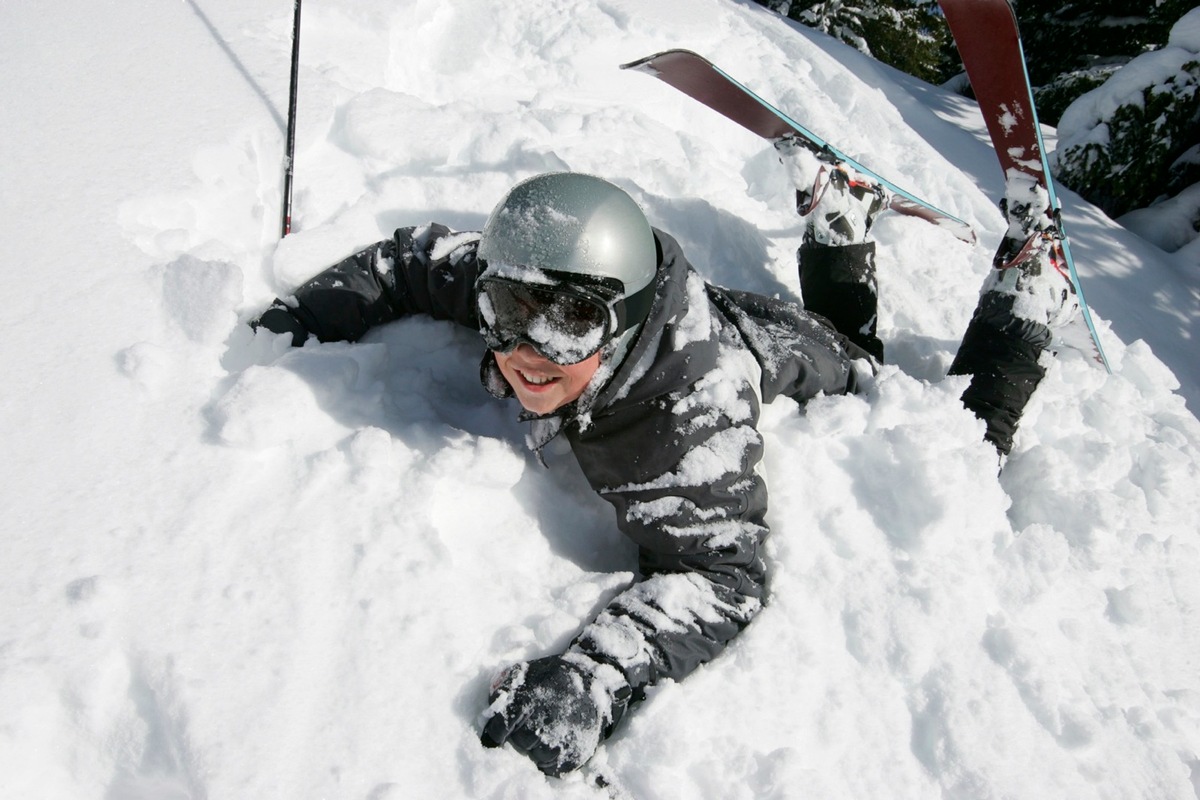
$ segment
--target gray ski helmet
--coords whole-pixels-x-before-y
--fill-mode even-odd
[[[514,186],[492,212],[484,227],[478,253],[479,257],[490,264],[532,268],[620,280],[627,298],[650,285],[657,271],[657,249],[649,223],[637,203],[625,192],[611,183],[595,176],[578,173],[548,173],[529,178]]]

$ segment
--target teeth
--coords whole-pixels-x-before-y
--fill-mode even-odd
[[[554,379],[549,376],[534,376],[527,373],[521,372],[521,376],[528,382],[535,385],[543,385],[550,382]]]

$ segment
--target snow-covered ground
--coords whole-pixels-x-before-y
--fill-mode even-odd
[[[419,318],[384,327],[361,342],[289,349],[243,325],[276,295],[397,226],[433,220],[471,229],[515,180],[560,167],[603,174],[627,188],[715,282],[794,297],[799,226],[771,148],[657,81],[615,65],[672,46],[700,51],[878,170],[978,227],[975,249],[912,217],[879,221],[882,328],[891,361],[863,396],[817,399],[802,415],[786,400],[765,409],[773,575],[770,605],[722,657],[679,684],[661,686],[598,755],[604,769],[635,798],[1195,798],[1200,780],[1200,424],[1184,402],[1199,402],[1197,268],[1154,248],[1064,191],[1076,255],[1115,374],[1065,351],[1037,393],[1003,473],[959,397],[964,380],[944,377],[1000,234],[1000,176],[976,110],[965,100],[907,78],[744,0],[468,0],[325,0],[305,8],[293,236],[277,241],[292,4],[260,0],[47,0],[0,5],[0,193],[3,485],[0,578],[0,797],[129,800],[260,798],[579,798],[605,795],[578,777],[551,781],[510,749],[484,750],[476,739],[489,676],[500,666],[561,648],[600,605],[634,578],[634,554],[566,451],[551,452],[547,470],[525,451],[515,408],[489,398],[476,381],[480,345],[473,333]]]

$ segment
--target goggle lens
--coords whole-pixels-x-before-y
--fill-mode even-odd
[[[550,360],[561,365],[577,364],[598,351],[609,340],[611,312],[601,300],[587,296],[567,287],[533,285],[505,280],[483,279],[479,286],[479,306],[483,336],[490,349],[506,352],[524,342],[529,344]]]

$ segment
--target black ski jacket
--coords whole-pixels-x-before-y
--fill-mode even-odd
[[[802,402],[820,393],[842,393],[855,388],[850,351],[845,339],[792,303],[710,285],[692,269],[673,238],[655,229],[659,253],[656,294],[650,315],[624,359],[576,403],[536,422],[547,435],[564,434],[591,486],[615,508],[618,526],[638,547],[642,580],[616,597],[570,646],[621,670],[637,697],[662,678],[679,679],[719,653],[759,610],[764,599],[767,490],[757,468],[764,448],[757,427],[761,403],[783,394]],[[277,301],[255,323],[278,332],[290,332],[298,345],[311,333],[323,341],[359,339],[370,327],[418,312],[476,328],[475,281],[485,265],[476,257],[479,233],[454,233],[441,225],[398,229],[392,238],[361,251],[308,281],[285,301]],[[489,353],[484,359],[484,383],[497,396],[511,393]]]

